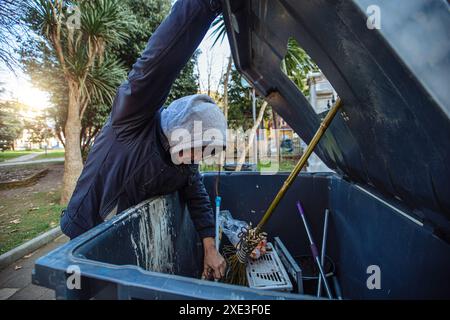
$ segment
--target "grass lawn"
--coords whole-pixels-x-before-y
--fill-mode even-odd
[[[258,172],[262,171],[267,170],[265,171],[286,172],[291,172],[298,160],[290,159],[282,159],[280,163],[275,163],[271,165],[270,163],[264,163],[258,162]],[[216,172],[217,170],[217,165],[209,165],[201,164],[199,170],[202,172]]]
[[[53,192],[38,192],[33,194],[27,202],[20,205],[17,204],[17,199],[2,199],[0,207],[0,255],[15,247],[58,225],[61,211],[63,207],[58,204],[60,196],[60,192]]]
[[[0,162],[11,159],[21,156],[26,155],[32,153],[42,151],[40,150],[29,150],[31,151],[26,150],[24,151],[4,151],[0,152]]]
[[[33,159],[35,160],[42,159],[62,158],[64,158],[65,152],[64,150],[54,150],[56,151],[50,150],[52,151],[48,151],[47,154],[42,154]]]
[[[13,170],[39,170],[45,168],[49,169],[48,173],[43,177],[34,185],[10,189],[0,190],[0,255],[39,235],[59,225],[60,213],[64,206],[59,205],[61,193],[62,178],[65,164],[59,163],[46,164],[37,164],[0,168],[0,175],[14,174]]]

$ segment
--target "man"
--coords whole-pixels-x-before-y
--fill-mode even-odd
[[[201,143],[194,131],[195,122],[201,122],[202,130],[215,129],[225,137],[226,121],[220,110],[208,96],[200,95],[185,97],[174,102],[167,108],[162,108],[174,81],[200,43],[220,9],[218,0],[178,0],[169,15],[153,34],[141,56],[133,66],[127,80],[118,89],[109,118],[97,137],[88,157],[71,199],[61,218],[61,228],[70,238],[74,238],[102,222],[115,209],[120,212],[150,197],[167,194],[178,191],[187,204],[191,218],[204,246],[204,277],[218,279],[224,276],[226,265],[224,259],[217,251],[214,244],[215,226],[213,213],[209,198],[198,171],[198,165],[188,164],[186,160],[199,160],[198,152],[193,155],[191,151],[202,151],[208,144],[224,149],[225,138]],[[197,137],[192,143],[177,143],[172,136],[182,128]]]

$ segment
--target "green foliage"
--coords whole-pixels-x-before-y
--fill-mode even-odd
[[[225,38],[226,34],[225,22],[224,21],[223,15],[219,15],[213,22],[211,26],[212,30],[211,36],[214,36],[215,38],[214,42],[213,42],[212,46],[215,46],[220,40],[221,44]]]
[[[123,0],[123,6],[126,13],[134,22],[132,26],[127,32],[127,42],[114,46],[111,51],[124,65],[127,70],[130,70],[133,65],[144,49],[150,37],[165,17],[169,14],[171,6],[171,0]]]
[[[48,126],[47,122],[47,118],[45,115],[41,115],[36,118],[31,120],[28,119],[24,120],[24,129],[27,129],[30,135],[29,140],[30,143],[39,144],[43,143],[48,139],[53,136],[52,129]]]
[[[168,105],[175,100],[181,98],[185,96],[192,95],[197,93],[199,89],[199,81],[198,76],[195,72],[195,68],[197,61],[199,51],[196,51],[183,69],[178,77],[175,81],[172,87],[166,102],[166,105]]]
[[[288,41],[287,52],[285,58],[282,62],[282,71],[286,73],[288,76],[305,95],[309,95],[309,90],[308,86],[306,82],[308,73],[313,72],[319,70],[317,65],[313,62],[309,55],[301,48],[295,39],[291,38]]]
[[[0,102],[0,150],[4,150],[13,149],[13,144],[15,139],[19,138],[23,130],[23,124],[17,108],[17,104],[9,101]]]
[[[171,7],[171,0],[125,0],[120,2],[120,6],[110,7],[118,1],[106,0],[96,0],[91,4],[87,1],[71,1],[65,3],[80,5],[82,29],[71,38],[67,37],[64,43],[68,50],[71,45],[77,48],[72,55],[68,51],[68,63],[70,71],[76,77],[81,76],[86,67],[88,53],[93,50],[103,51],[105,57],[95,61],[85,79],[78,79],[84,82],[83,92],[89,96],[89,102],[82,118],[81,147],[84,158],[87,154],[96,134],[100,131],[110,113],[112,101],[118,85],[125,77],[125,72],[130,69],[145,47],[149,38],[169,12]],[[55,123],[55,130],[58,137],[63,141],[65,123],[67,118],[68,90],[63,71],[55,53],[43,37],[26,38],[22,43],[21,56],[22,65],[34,84],[43,90],[50,93],[50,100],[55,107],[48,112]],[[195,54],[187,64],[174,84],[168,99],[168,103],[185,95],[195,94],[198,90],[198,80],[194,71],[198,53]],[[51,7],[48,0],[38,0],[40,11],[29,9],[25,20],[32,30],[45,35],[50,32],[53,25],[45,21],[51,21]],[[66,19],[71,16],[67,13],[67,8],[61,8],[63,14]],[[103,39],[97,47],[93,45],[99,37]]]
[[[229,83],[228,96],[229,101],[228,106],[228,119],[229,127],[236,129],[241,128],[245,131],[253,127],[253,123],[252,104],[251,89],[244,87],[242,83],[242,76],[234,67],[231,72],[231,78]],[[260,98],[257,98],[256,111],[257,115],[263,101]],[[266,115],[268,114],[266,109]]]
[[[26,4],[26,0],[0,0],[0,62],[14,73],[15,66],[17,68],[17,58],[15,53],[16,47],[16,43],[15,38],[20,37],[26,31],[20,22],[21,15]]]
[[[30,76],[33,85],[49,94],[49,101],[54,107],[48,109],[48,117],[53,120],[55,133],[62,142],[65,123],[67,115],[68,95],[67,85],[65,81],[63,73],[53,53],[47,45],[42,39],[28,38],[21,43],[21,63],[26,74]]]
[[[228,117],[230,127],[237,128],[241,127],[245,130],[251,127],[253,122],[251,104],[251,100],[249,90],[243,87],[241,83],[242,76],[233,68],[231,75],[231,79],[228,90],[229,98]],[[280,67],[305,95],[309,95],[309,89],[307,83],[307,76],[309,72],[318,71],[319,69],[306,52],[300,47],[295,39],[289,38],[287,46],[287,52],[285,57],[282,61]],[[215,38],[213,45],[224,40],[226,33],[225,25],[223,15],[219,15],[211,26],[212,30],[212,34]],[[259,108],[262,102],[258,98],[257,107]]]
[[[135,20],[135,24],[137,27],[129,31],[127,43],[114,48],[113,52],[124,64],[129,71],[132,66],[145,48],[148,40],[159,25],[170,12],[171,4],[171,0],[126,0],[124,3]],[[197,50],[187,63],[174,83],[167,99],[166,104],[168,106],[171,102],[184,96],[196,94],[199,88],[198,83],[198,77],[195,72],[195,68],[199,53]]]
[[[34,85],[48,92],[55,107],[49,112],[55,123],[55,132],[62,142],[67,116],[69,85],[77,87],[81,97],[79,101],[81,103],[79,112],[82,116],[82,150],[88,148],[93,138],[103,124],[108,112],[103,112],[106,105],[111,105],[117,87],[125,77],[126,70],[119,59],[111,52],[115,47],[125,44],[129,30],[135,28],[135,23],[128,11],[119,0],[62,1],[50,0],[34,0],[27,8],[26,14],[23,18],[26,24],[37,36],[29,37],[22,41],[21,60],[24,69],[31,78]]]

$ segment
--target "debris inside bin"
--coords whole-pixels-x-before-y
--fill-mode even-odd
[[[293,287],[288,275],[276,251],[270,241],[267,245],[267,252],[256,260],[252,259],[249,259],[246,269],[246,273],[249,286],[251,288],[266,290],[285,291],[292,291]]]
[[[225,257],[229,263],[238,263],[244,268],[240,268],[238,273],[233,272],[233,267],[229,268],[226,277],[225,282],[236,284],[244,285],[254,289],[284,291],[292,291],[293,287],[292,283],[284,266],[272,244],[267,242],[266,233],[261,233],[257,241],[259,241],[255,248],[246,258],[247,262],[244,264],[232,259],[236,256],[236,248],[242,244],[243,233],[247,233],[252,229],[250,224],[240,220],[234,219],[229,211],[223,209],[218,216],[217,228],[220,227],[223,232],[227,237],[231,244],[223,247],[223,252]]]
[[[252,225],[240,220],[234,219],[229,211],[225,210],[220,212],[218,225],[227,237],[231,245],[225,245],[223,248],[223,255],[227,261],[228,269],[224,282],[241,285],[248,285],[246,273],[246,268],[247,262],[243,263],[238,260],[240,259],[251,260],[258,259],[266,253],[266,248],[267,242],[265,233],[261,233],[257,235],[251,235],[252,240],[247,239],[248,235],[252,232]],[[241,246],[245,243],[251,243],[252,251],[243,255],[238,257],[237,252],[247,252],[247,249],[242,250]]]
[[[320,262],[320,263],[323,269],[324,264],[326,249],[326,245],[327,237],[328,225],[329,211],[327,208],[325,211],[324,222],[324,224],[322,238],[322,244]],[[323,278],[319,277],[317,292],[317,297],[321,297],[321,291],[322,279]]]
[[[293,292],[297,293],[302,294],[304,293],[304,289],[302,275],[302,271],[292,255],[284,244],[279,237],[274,237],[274,248],[277,252],[277,253],[285,268],[294,286]]]
[[[251,228],[251,224],[248,224],[244,221],[234,219],[231,214],[228,210],[222,210],[218,217],[218,222],[216,228],[220,228],[220,229],[227,237],[234,248],[230,248],[233,250],[238,247],[241,240],[241,236]],[[261,256],[265,254],[267,242],[265,233],[262,233],[259,238],[259,241],[255,247],[250,254],[249,257],[253,259],[257,259]]]
[[[328,297],[328,298],[332,299],[331,291],[328,284],[325,274],[323,270],[321,261],[319,259],[319,253],[316,245],[314,241],[303,209],[301,205],[300,201],[297,201],[297,206],[299,213],[301,217],[310,243],[310,247],[314,261],[315,261],[319,271],[320,275],[323,280],[324,284]]]
[[[246,284],[245,273],[246,265],[251,254],[254,250],[267,236],[262,229],[270,218],[283,197],[307,162],[312,153],[337,113],[342,104],[339,97],[323,120],[307,148],[278,192],[260,221],[254,229],[251,225],[241,228],[241,232],[238,233],[238,244],[228,249],[226,253],[228,265],[227,280],[234,284]],[[319,268],[323,277],[325,288],[330,299],[331,297],[329,288],[319,264]],[[320,263],[317,254],[317,262]]]

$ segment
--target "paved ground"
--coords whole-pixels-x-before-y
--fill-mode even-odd
[[[51,162],[63,162],[64,160],[64,158],[50,158],[48,159],[31,160],[27,161],[16,161],[12,162],[8,161],[9,162],[5,161],[1,163],[0,162],[0,167],[9,166],[21,165],[30,164],[35,164]]]
[[[32,153],[21,156],[15,158],[9,159],[4,161],[4,163],[11,163],[22,162],[26,162],[31,160],[41,154],[43,154],[43,152],[39,152],[35,153]]]
[[[53,241],[37,250],[29,256],[20,259],[6,268],[0,271],[0,300],[4,300],[8,299],[13,300],[50,300],[55,298],[53,290],[48,289],[31,284],[31,275],[35,260],[68,241],[66,236],[62,235]]]

